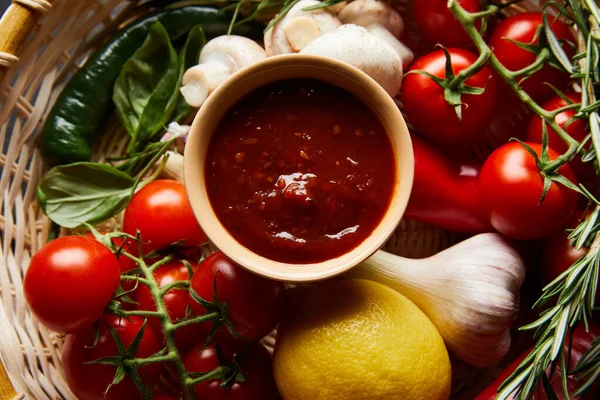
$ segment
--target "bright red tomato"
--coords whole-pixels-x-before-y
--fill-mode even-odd
[[[565,231],[562,229],[545,240],[544,245],[542,272],[543,284],[545,285],[551,282],[566,270],[572,266],[576,261],[587,253],[588,249],[584,248],[578,250],[574,248]],[[584,215],[584,211],[577,211],[564,228],[567,229],[573,229],[580,223]],[[596,302],[600,301],[600,291],[596,292]]]
[[[580,142],[588,135],[587,124],[584,120],[578,119],[574,121],[565,127],[565,125],[577,112],[577,110],[569,110],[559,113],[555,118],[556,123],[564,129],[571,137]],[[588,180],[595,175],[594,171],[591,164],[583,163],[580,158],[577,158],[570,163],[580,181]],[[535,115],[531,120],[528,128],[527,139],[529,142],[542,143],[542,119]],[[548,134],[549,146],[558,152],[562,154],[566,152],[568,148],[562,139],[552,129],[548,129]],[[555,96],[546,102],[543,106],[544,110],[552,111],[566,106],[569,104],[559,96]],[[571,93],[566,96],[574,103],[581,103],[581,94]]]
[[[408,74],[404,79],[401,96],[404,112],[408,119],[418,132],[437,143],[453,143],[467,141],[485,132],[491,120],[496,100],[496,88],[494,79],[489,68],[484,67],[481,71],[466,80],[466,84],[473,87],[486,88],[482,95],[465,95],[461,96],[462,106],[462,121],[458,119],[454,107],[448,104],[444,98],[444,89],[427,76],[415,73]],[[422,70],[441,78],[445,78],[445,68],[446,58],[443,50],[437,50],[417,60],[410,69],[411,71]],[[477,57],[466,50],[452,48],[447,50],[451,56],[452,68],[455,74],[461,71],[474,63]]]
[[[242,353],[239,363],[241,370],[246,376],[244,382],[234,382],[232,386],[226,388],[220,387],[221,379],[207,380],[196,385],[195,390],[196,394],[200,399],[223,400],[275,400],[280,398],[272,376],[272,365],[269,353],[261,344],[254,344],[249,353]],[[215,348],[211,345],[203,349],[203,344],[198,344],[189,351],[183,358],[184,365],[189,372],[210,372],[219,366],[219,362]]]
[[[177,281],[186,281],[190,279],[188,270],[184,263],[178,260],[174,260],[157,269],[154,273],[155,280],[160,288]],[[166,307],[172,323],[185,318],[188,305],[188,290],[184,289],[171,289],[165,294],[164,299]],[[200,342],[204,340],[206,336],[203,331],[199,329],[198,325],[189,325],[175,331],[175,338],[180,351],[184,351],[192,345]],[[140,304],[136,307],[140,310],[156,311],[156,306],[153,297],[148,287],[144,285],[140,285],[134,294],[133,299]],[[158,333],[162,336],[162,327],[160,321],[156,318],[149,318],[148,322],[153,328]]]
[[[207,238],[194,216],[183,184],[173,180],[157,180],[148,184],[136,193],[125,210],[123,226],[123,231],[134,236],[139,229],[143,243],[144,253],[165,248],[180,240],[184,240],[184,246],[196,246],[206,242]]]
[[[448,8],[448,0],[415,0],[414,5],[415,21],[422,34],[433,44],[441,44],[447,47],[472,47],[472,41],[461,25]],[[477,12],[481,11],[481,5],[479,0],[458,0],[458,2],[467,12]]]
[[[24,285],[24,294],[31,310],[46,327],[56,332],[69,333],[93,324],[102,314],[105,307],[111,299],[120,282],[120,269],[118,260],[108,248],[96,240],[81,236],[66,236],[52,241],[41,248],[32,258],[25,276]]]
[[[276,325],[282,308],[284,288],[283,283],[267,279],[251,273],[232,262],[221,252],[216,252],[201,263],[192,278],[191,286],[202,299],[212,302],[214,295],[214,280],[217,273],[217,296],[220,302],[227,303],[227,314],[236,332],[242,336],[248,341],[255,341],[267,335]],[[205,314],[206,310],[190,296],[189,300],[193,310],[199,314]],[[233,339],[224,324],[218,332],[217,336],[228,340]],[[212,322],[202,325],[205,329],[210,330]]]
[[[544,181],[536,165],[535,160],[519,142],[512,142],[501,147],[492,153],[485,162],[480,175],[480,188],[483,201],[490,214],[490,221],[493,227],[500,232],[512,238],[526,240],[547,237],[561,228],[568,220],[575,210],[578,198],[577,193],[557,183],[553,183],[542,204],[539,204],[543,190]],[[572,170],[569,165],[565,165],[558,171],[564,176],[573,182],[577,182]],[[539,156],[541,152],[541,145],[534,143],[527,143]],[[559,154],[549,148],[549,157],[552,161],[557,158]]]
[[[143,323],[143,319],[138,317],[128,317],[129,320],[111,315],[104,315],[100,321],[98,342],[94,347],[94,327],[89,327],[74,334],[68,335],[65,341],[62,354],[63,372],[69,387],[79,400],[128,400],[143,399],[132,380],[128,376],[120,383],[110,388],[107,394],[104,393],[114,378],[116,367],[111,365],[89,364],[85,363],[106,357],[117,355],[117,348],[115,342],[110,333],[108,327],[115,329],[126,349],[130,346]],[[135,356],[141,358],[148,357],[160,351],[163,346],[156,334],[150,326],[146,326],[141,342]],[[162,366],[158,364],[149,364],[139,369],[142,380],[153,386],[158,380]]]
[[[498,25],[492,34],[489,43],[499,61],[507,68],[512,71],[520,70],[532,64],[536,58],[536,54],[521,48],[510,40],[531,45],[539,44],[536,34],[543,23],[542,13],[536,12],[518,13],[508,18]],[[520,84],[522,88],[536,101],[540,101],[549,97],[554,93],[551,88],[544,83],[550,84],[557,88],[562,89],[566,86],[569,80],[569,74],[547,65]],[[573,44],[575,40],[568,26],[559,20],[549,17],[551,28],[557,38],[567,41]],[[573,54],[573,47],[565,43],[562,47],[570,58]]]

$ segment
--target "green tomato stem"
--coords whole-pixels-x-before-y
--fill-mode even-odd
[[[121,312],[126,316],[134,316],[153,317],[159,317],[160,313],[155,311],[135,310],[125,310]]]
[[[215,312],[211,313],[196,317],[180,321],[173,325],[172,328],[173,331],[192,324],[199,324],[205,322],[209,320],[214,319],[220,316],[220,312]]]
[[[163,296],[169,291],[173,289],[185,289],[189,288],[190,285],[188,281],[176,281],[161,287],[160,292],[161,295]]]
[[[189,386],[193,388],[196,384],[200,383],[209,379],[218,377],[219,376],[224,372],[224,368],[220,366],[218,367],[212,371],[197,378],[189,378],[189,379],[185,381],[185,387]]]

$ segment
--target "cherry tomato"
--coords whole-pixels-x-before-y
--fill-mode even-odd
[[[190,279],[188,270],[184,263],[178,260],[174,260],[156,269],[154,275],[156,282],[160,288],[177,281],[187,281]],[[188,302],[188,289],[170,289],[164,296],[165,304],[171,320],[173,323],[186,317]],[[201,329],[200,331],[197,325],[188,325],[175,331],[175,338],[180,351],[184,351],[192,345],[200,342],[204,340],[206,336]],[[140,285],[132,298],[140,305],[136,306],[139,310],[156,311],[156,306],[153,297],[149,289],[146,285]],[[153,329],[162,336],[162,327],[160,321],[156,318],[149,318],[148,322]]]
[[[499,24],[492,33],[489,43],[499,61],[507,68],[512,71],[520,70],[532,64],[536,59],[536,54],[521,48],[510,40],[530,45],[538,44],[538,38],[536,34],[543,23],[543,14],[539,12],[518,13],[508,18]],[[551,96],[554,92],[546,83],[550,84],[557,88],[562,89],[566,86],[569,80],[569,74],[546,64],[546,66],[521,83],[521,87],[536,101],[541,101]],[[575,43],[573,35],[566,24],[549,16],[551,28],[557,39]],[[573,49],[568,43],[562,46],[569,58],[573,55]],[[545,34],[541,31],[540,35]]]
[[[564,230],[575,228],[580,223],[584,216],[584,212],[580,210],[575,213],[564,228],[547,238],[544,243],[542,274],[542,281],[544,285],[550,283],[566,270],[572,266],[576,261],[587,253],[588,248],[582,248],[578,250],[573,247],[572,241],[568,239],[568,235]],[[600,291],[596,292],[596,302],[600,301]]]
[[[543,190],[544,181],[536,165],[535,160],[519,142],[512,142],[501,147],[492,153],[485,162],[480,175],[480,187],[482,199],[490,214],[490,221],[493,227],[500,232],[512,238],[519,239],[536,239],[548,236],[562,227],[573,213],[577,205],[578,198],[577,193],[557,183],[552,184],[543,202],[539,204]],[[564,164],[558,172],[574,183],[577,182],[570,166]],[[527,143],[539,156],[541,152],[541,145],[534,143]],[[549,148],[549,160],[555,160],[559,155]]]
[[[111,365],[91,364],[85,363],[107,357],[117,355],[117,346],[107,327],[115,330],[127,350],[143,324],[143,319],[135,316],[129,317],[129,320],[111,315],[104,315],[100,321],[98,329],[99,334],[97,342],[94,346],[94,328],[90,327],[67,336],[63,348],[62,359],[64,375],[69,387],[79,400],[127,400],[142,399],[140,392],[131,379],[127,377],[117,385],[111,387],[105,395],[106,390],[115,376],[116,367]],[[163,346],[156,334],[150,326],[146,326],[143,336],[135,356],[141,358],[149,357],[160,351]],[[158,380],[162,366],[158,362],[141,367],[139,371],[142,381],[153,386]]]
[[[462,121],[458,119],[455,109],[447,103],[444,97],[444,89],[429,77],[416,73],[408,74],[404,79],[401,96],[404,112],[411,123],[419,133],[438,143],[455,143],[469,140],[485,132],[491,120],[496,100],[496,88],[494,79],[489,68],[485,67],[465,82],[470,87],[486,88],[482,95],[462,95]],[[441,78],[445,78],[445,69],[446,57],[443,50],[437,50],[417,60],[410,69],[411,71],[422,70]],[[475,62],[477,56],[465,50],[450,48],[449,52],[454,73],[458,73]]]
[[[251,273],[232,262],[221,252],[216,252],[201,263],[191,280],[191,288],[203,299],[212,303],[214,295],[214,282],[216,274],[217,296],[220,303],[227,303],[227,315],[237,333],[242,336],[248,341],[255,341],[267,335],[277,324],[283,301],[284,288],[283,283],[267,279]],[[199,314],[205,314],[206,310],[190,296],[190,304],[193,310]],[[218,332],[217,336],[229,340],[233,339],[224,324]],[[212,326],[212,321],[201,326],[208,331]]]
[[[448,8],[448,0],[415,0],[414,5],[415,21],[422,34],[433,44],[441,44],[447,47],[472,47],[472,41],[460,23]],[[481,11],[481,7],[480,0],[458,0],[458,2],[467,12],[477,12]]]
[[[272,366],[270,356],[265,348],[259,344],[254,344],[249,353],[241,352],[239,364],[245,376],[245,382],[235,382],[228,388],[221,387],[221,379],[207,380],[196,385],[195,392],[199,399],[224,400],[274,400],[280,398],[272,376]],[[198,344],[189,351],[183,358],[184,365],[189,372],[210,372],[219,366],[219,362],[215,348],[211,344],[203,350],[204,344]],[[225,349],[226,357],[228,355]]]
[[[69,333],[93,324],[102,314],[105,307],[111,299],[120,282],[120,269],[118,260],[108,248],[98,241],[82,236],[66,236],[52,241],[41,248],[32,258],[25,276],[24,285],[24,293],[29,306],[40,322],[53,331],[64,333]]]
[[[555,122],[567,132],[572,137],[576,140],[582,142],[588,133],[587,124],[584,120],[578,119],[574,121],[565,127],[566,123],[578,112],[574,109],[561,112],[555,118]],[[591,164],[582,162],[580,158],[576,158],[570,163],[580,181],[587,180],[594,176],[595,174]],[[542,143],[542,121],[540,117],[534,116],[531,120],[528,128],[527,139],[529,142]],[[554,130],[548,128],[548,134],[549,146],[553,149],[562,154],[566,152],[568,148],[564,141],[558,135]],[[568,105],[568,103],[559,96],[555,96],[546,102],[543,106],[544,110],[553,111]],[[574,103],[581,103],[581,94],[570,93],[566,96]]]
[[[157,180],[148,184],[136,193],[125,210],[123,226],[124,232],[136,236],[136,231],[140,231],[142,241],[144,242],[143,249],[144,253],[165,248],[180,240],[184,240],[183,246],[196,246],[206,242],[207,238],[194,216],[183,184],[173,180]]]

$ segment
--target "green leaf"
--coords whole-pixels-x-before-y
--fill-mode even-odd
[[[199,55],[206,42],[205,36],[201,26],[197,25],[190,30],[185,44],[178,57],[179,72],[177,90],[179,90],[184,72],[189,68],[198,64]],[[174,111],[171,120],[177,122],[184,118],[192,112],[193,108],[186,103],[182,94],[178,92],[178,96]]]
[[[134,179],[125,173],[107,165],[89,162],[81,162],[52,168],[39,183],[37,190],[37,196],[40,204],[46,215],[54,222],[64,227],[75,228],[85,223],[97,224],[117,214],[126,207],[135,189],[136,184]]]
[[[156,134],[168,122],[173,111],[179,94],[178,90],[179,84],[178,80],[179,74],[177,55],[170,41],[169,35],[161,24],[158,22],[150,27],[147,37],[144,43],[124,65],[114,87],[113,99],[119,118],[131,137],[127,152],[133,152],[140,148]]]

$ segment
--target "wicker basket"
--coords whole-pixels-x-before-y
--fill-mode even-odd
[[[13,0],[13,5],[8,9],[0,23],[0,163],[2,168],[0,183],[0,399],[74,399],[62,377],[60,356],[62,345],[62,338],[39,324],[26,307],[22,287],[23,275],[31,257],[45,242],[49,232],[49,223],[36,202],[35,189],[45,169],[37,147],[37,138],[48,111],[71,74],[85,61],[85,56],[118,28],[121,23],[138,14],[138,0]],[[418,223],[404,221],[385,247],[389,251],[409,257],[424,257],[435,253],[455,243],[465,237]],[[515,135],[527,114],[518,110],[509,115],[502,114],[494,122],[486,139],[468,149],[454,149],[478,157],[485,156],[498,144]],[[453,398],[470,399],[491,380],[497,369],[479,370],[454,362]],[[124,148],[123,134],[117,121],[112,120],[95,154],[100,158],[121,154]],[[411,4],[410,0],[396,0],[397,7],[406,17],[408,28],[407,43],[419,53],[424,51],[415,28],[410,22]],[[265,339],[272,347],[273,337]],[[536,7],[532,0],[527,6]]]

